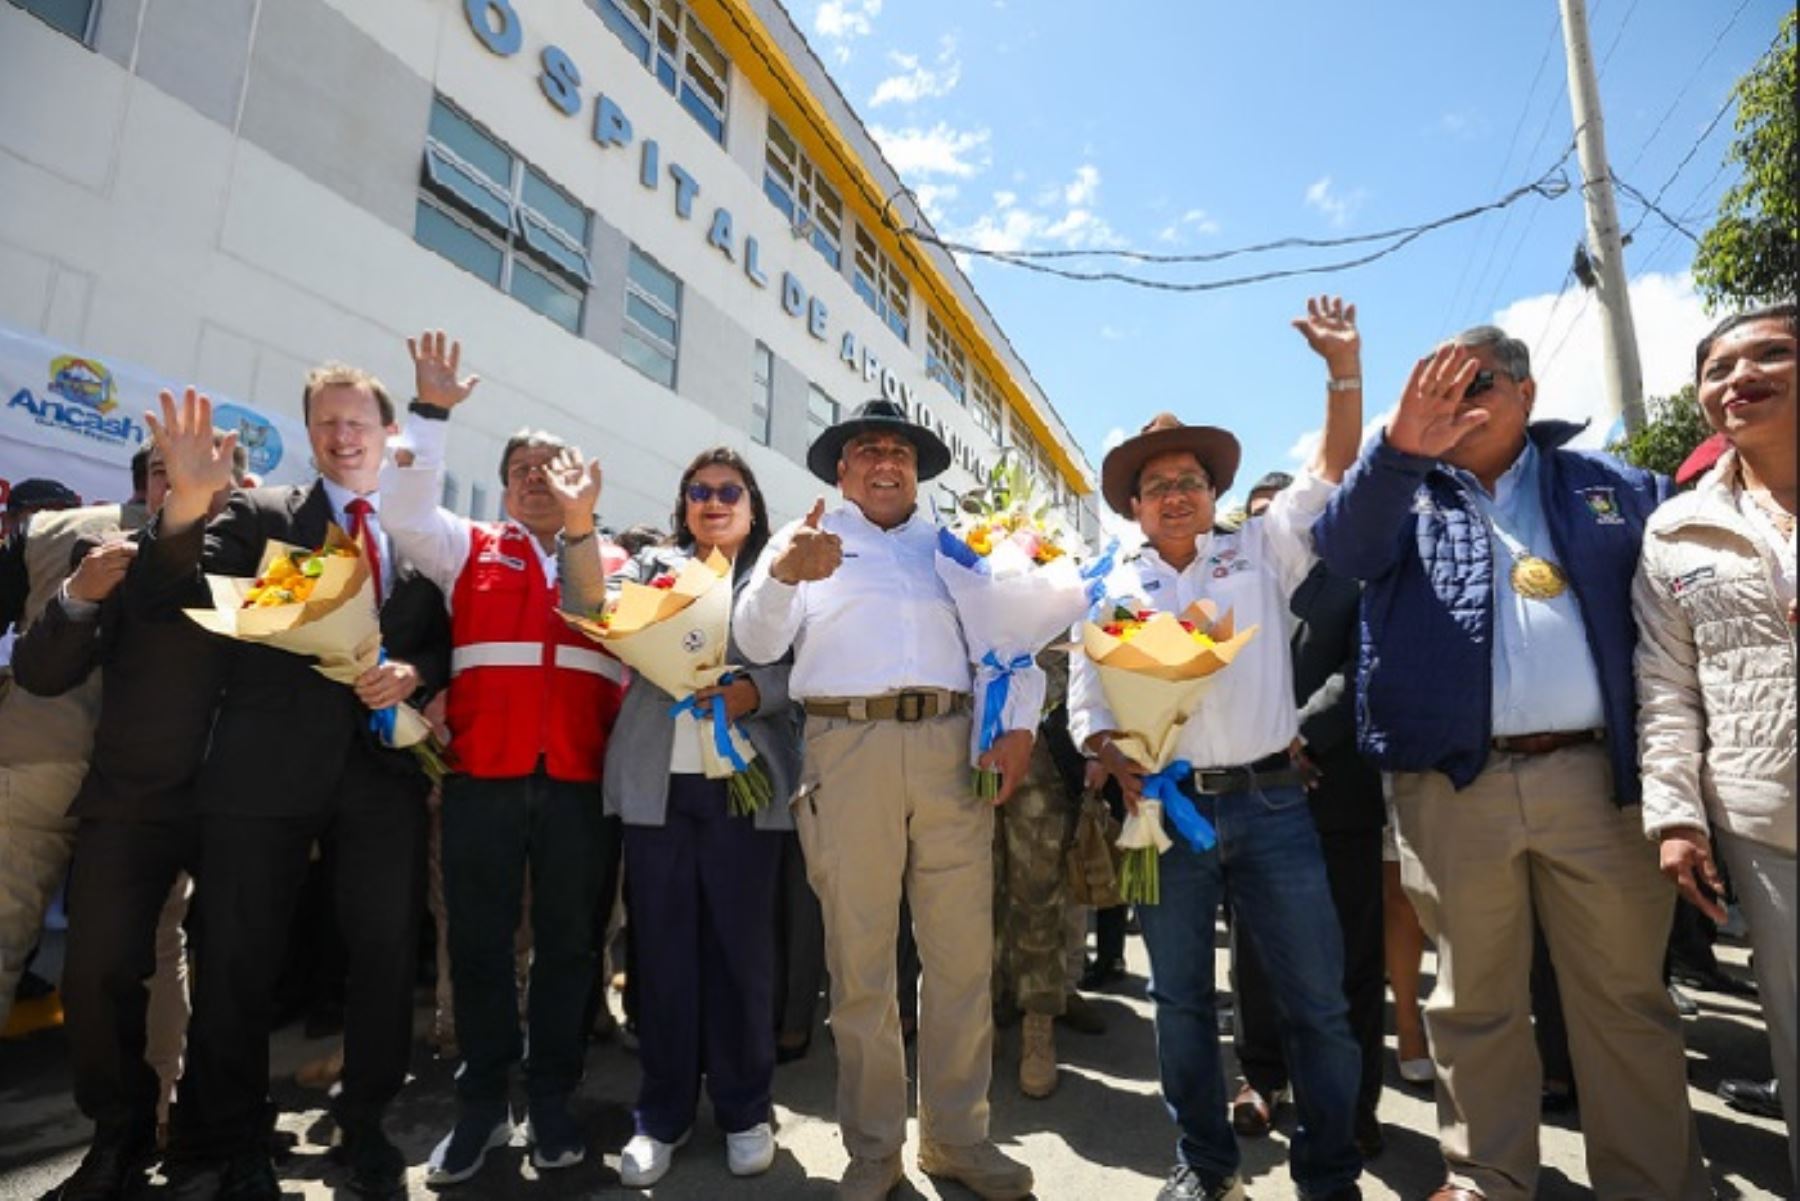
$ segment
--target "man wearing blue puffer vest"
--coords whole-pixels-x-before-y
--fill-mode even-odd
[[[1647,517],[1669,491],[1668,481],[1603,455],[1564,448],[1581,426],[1529,419],[1536,392],[1526,346],[1493,326],[1468,329],[1415,366],[1395,415],[1367,446],[1312,531],[1317,551],[1332,571],[1366,580],[1358,700],[1360,748],[1394,778],[1394,805],[1404,884],[1439,954],[1437,983],[1427,1008],[1446,1181],[1431,1201],[1530,1198],[1537,1187],[1540,1068],[1533,1043],[1529,993],[1533,917],[1544,929],[1561,983],[1575,1064],[1590,1179],[1599,1198],[1702,1198],[1710,1194],[1688,1101],[1680,1022],[1662,982],[1661,964],[1675,898],[1640,830],[1630,589]]]

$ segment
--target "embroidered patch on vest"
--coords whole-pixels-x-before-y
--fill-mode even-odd
[[[1624,525],[1625,521],[1617,501],[1614,488],[1610,486],[1592,486],[1578,491],[1590,513],[1599,525]]]

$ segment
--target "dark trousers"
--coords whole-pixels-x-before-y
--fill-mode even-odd
[[[201,919],[189,1052],[178,1110],[179,1136],[187,1154],[211,1158],[253,1150],[267,1129],[268,1049],[274,989],[314,840],[334,843],[337,867],[333,887],[347,958],[345,1062],[336,1114],[345,1126],[374,1124],[404,1083],[412,1045],[412,999],[424,881],[427,781],[420,775],[400,775],[373,761],[373,753],[355,745],[336,779],[306,780],[300,785],[326,798],[322,812],[301,816],[204,815],[201,819],[201,860],[197,898]]]
[[[76,1103],[96,1125],[95,1141],[146,1140],[154,1135],[159,1079],[145,1059],[148,981],[155,971],[156,932],[165,903],[181,872],[193,872],[199,849],[199,824],[196,818],[161,820],[86,818],[78,826],[68,893],[69,931],[61,987]]]
[[[529,1052],[525,1060],[526,1093],[531,1100],[563,1098],[575,1090],[583,1071],[587,1031],[583,1024],[598,965],[592,926],[609,850],[598,782],[564,782],[539,773],[512,779],[478,779],[457,774],[446,778],[442,805],[443,865],[456,1029],[464,1061],[455,1081],[461,1101],[488,1105],[505,1101],[509,1068],[527,1054],[520,1029],[514,942],[528,869],[531,886],[532,953],[528,1000]]]
[[[625,877],[636,936],[634,973],[640,981],[638,1029],[642,1077],[637,1106],[637,1129],[663,1142],[675,1142],[694,1122],[702,1074],[719,1124],[729,1134],[769,1121],[775,1047],[769,1017],[773,1008],[774,933],[768,918],[774,907],[781,842],[778,834],[756,830],[750,818],[728,816],[726,784],[697,775],[671,774],[666,819],[662,827],[627,825],[624,839]]]
[[[1382,1088],[1385,979],[1382,890],[1382,837],[1380,829],[1320,834],[1327,879],[1344,944],[1344,990],[1351,1030],[1362,1054],[1357,1110],[1361,1121],[1374,1120]],[[1246,1081],[1266,1097],[1287,1086],[1289,1077],[1282,1046],[1277,996],[1251,940],[1243,936],[1243,922],[1233,924],[1237,1028],[1235,1050]]]
[[[810,1038],[816,1017],[824,972],[824,936],[820,904],[808,881],[803,852],[797,835],[789,831],[776,835],[780,842],[780,882],[776,892],[776,952],[774,1023],[777,1033],[792,1038]]]

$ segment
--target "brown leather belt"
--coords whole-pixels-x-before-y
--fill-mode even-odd
[[[802,703],[808,716],[856,721],[893,721],[912,723],[950,714],[966,712],[972,707],[969,694],[933,689],[929,690],[909,690],[869,698],[807,699]]]
[[[1493,738],[1491,744],[1495,750],[1509,753],[1527,755],[1542,755],[1570,747],[1605,741],[1605,732],[1602,728],[1571,731],[1537,733]]]

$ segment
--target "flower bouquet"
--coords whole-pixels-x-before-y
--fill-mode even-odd
[[[185,611],[194,622],[215,634],[316,658],[315,669],[327,678],[347,686],[383,660],[378,609],[367,560],[356,542],[333,523],[322,547],[308,550],[270,539],[254,580],[207,574],[213,606]],[[402,704],[371,712],[370,725],[386,746],[411,750],[431,779],[440,780],[447,770],[439,744],[422,714]]]
[[[1143,795],[1122,828],[1117,844],[1125,851],[1120,880],[1120,893],[1127,902],[1155,904],[1160,898],[1159,855],[1172,844],[1161,823],[1164,813],[1195,850],[1209,849],[1216,841],[1213,829],[1178,785],[1193,772],[1190,764],[1175,757],[1181,730],[1211,683],[1257,633],[1258,626],[1237,633],[1230,612],[1220,617],[1211,602],[1199,601],[1181,614],[1114,606],[1082,624],[1082,649],[1094,666],[1119,735],[1114,745],[1129,758],[1152,773],[1143,779]]]
[[[1025,471],[1003,456],[984,487],[962,498],[957,518],[949,527],[939,526],[936,569],[956,606],[975,671],[976,715],[971,735],[975,793],[993,800],[999,790],[999,774],[979,764],[1006,728],[1035,727],[1044,702],[1045,685],[1041,673],[1031,670],[1036,653],[1076,622],[1098,596],[1102,579],[1111,569],[1113,547],[1098,560],[1083,566],[1079,536],[1051,510],[1050,501],[1035,502]]]
[[[712,737],[700,739],[705,776],[726,779],[732,815],[751,815],[767,806],[773,794],[765,767],[755,762],[756,750],[727,714],[722,698],[696,698],[699,689],[732,682],[739,669],[726,665],[732,595],[730,563],[715,550],[706,560],[690,559],[676,573],[659,576],[646,585],[628,580],[606,599],[599,612],[583,615],[563,613],[564,620],[670,696],[680,698],[671,710],[676,717],[685,714],[710,726]]]

